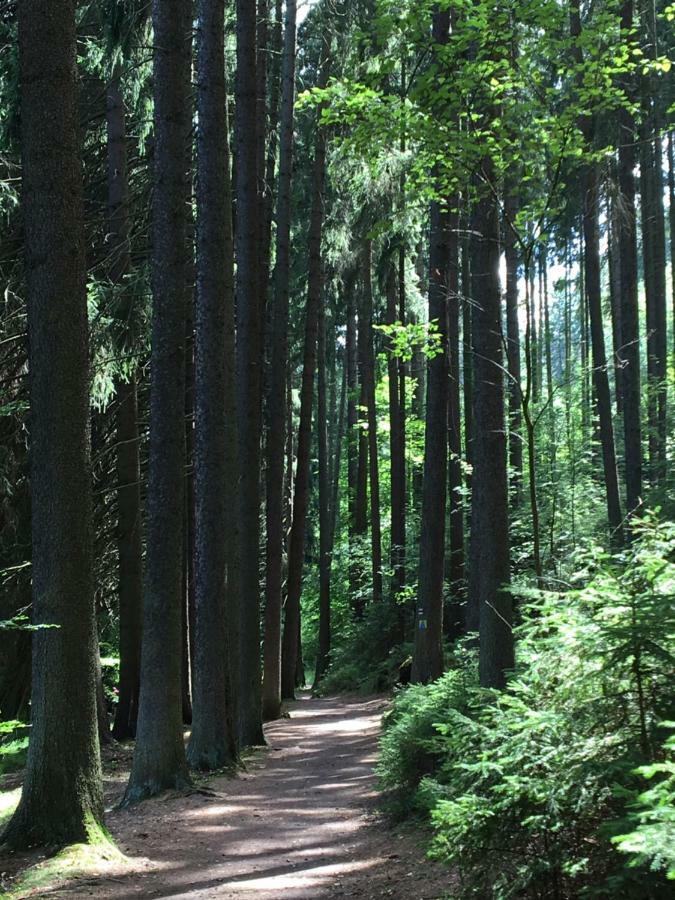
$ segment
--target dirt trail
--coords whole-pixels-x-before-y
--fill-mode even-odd
[[[302,699],[291,706],[291,717],[265,726],[269,747],[248,760],[247,770],[235,779],[215,778],[208,783],[214,791],[154,800],[131,810],[112,810],[107,823],[120,849],[130,857],[130,866],[49,893],[50,897],[153,898],[255,898],[259,900],[319,900],[323,898],[398,898],[408,900],[435,900],[452,894],[448,870],[425,859],[422,835],[413,831],[392,830],[375,812],[376,787],[373,773],[381,715],[386,703],[380,699]],[[119,797],[125,775],[122,771],[110,786],[111,799]]]

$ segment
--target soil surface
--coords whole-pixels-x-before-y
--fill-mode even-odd
[[[384,699],[342,698],[301,699],[290,706],[290,716],[265,726],[268,747],[248,756],[244,770],[235,777],[215,777],[189,794],[165,796],[126,810],[110,809],[106,818],[118,847],[129,859],[122,865],[107,866],[105,873],[80,878],[63,887],[40,891],[43,896],[69,898],[200,898],[255,898],[259,900],[321,900],[325,898],[393,898],[397,900],[436,900],[453,896],[450,870],[425,858],[428,835],[410,828],[394,828],[377,812],[374,767]],[[129,753],[112,751],[108,762],[116,769],[106,782],[107,799],[111,807],[122,795],[128,773]]]

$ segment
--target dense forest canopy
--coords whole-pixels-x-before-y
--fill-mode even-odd
[[[377,772],[389,813],[422,816],[433,829],[431,853],[448,864],[455,897],[670,896],[675,870],[675,170],[674,7],[663,0],[314,0],[6,0],[0,14],[0,774],[24,769],[22,794],[1,839],[11,849],[105,840],[100,748],[133,741],[133,762],[122,803],[130,807],[165,790],[188,790],[196,773],[234,768],[302,687],[319,694],[395,692],[385,720]]]

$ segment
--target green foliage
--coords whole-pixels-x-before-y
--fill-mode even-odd
[[[25,764],[29,740],[28,735],[28,728],[25,723],[14,720],[0,722],[0,776],[22,769]]]
[[[613,840],[620,850],[633,855],[628,864],[633,867],[641,867],[647,863],[652,869],[666,869],[668,879],[675,880],[675,734],[665,741],[663,761],[639,767],[636,772],[652,783],[651,787],[639,795],[631,809],[628,820],[636,825],[635,829],[628,833],[616,836]],[[669,727],[675,728],[675,722],[663,723]]]
[[[664,722],[675,702],[672,677],[675,648],[675,525],[647,519],[631,549],[614,558],[594,549],[578,560],[579,573],[572,588],[558,594],[523,590],[523,622],[519,627],[519,662],[508,690],[500,694],[479,689],[466,663],[459,662],[436,684],[402,690],[388,718],[382,742],[381,780],[399,809],[427,810],[435,832],[432,854],[451,863],[461,874],[461,897],[533,897],[624,896],[637,898],[667,896],[662,869],[672,869],[673,789],[672,736],[663,751]],[[655,778],[655,785],[645,793],[643,777]]]

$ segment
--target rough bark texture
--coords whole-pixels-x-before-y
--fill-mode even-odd
[[[118,506],[117,541],[119,564],[118,596],[119,600],[119,645],[120,665],[119,692],[113,729],[115,739],[124,740],[135,736],[139,701],[142,612],[142,521],[140,487],[139,443],[136,376],[134,372],[126,379],[119,378],[116,386],[117,502]],[[110,260],[109,278],[122,292],[121,317],[126,324],[130,317],[132,299],[123,281],[130,268],[126,117],[121,81],[121,65],[117,64],[107,88],[106,116],[107,128],[107,220]]]
[[[482,197],[476,203],[472,220],[472,317],[471,330],[473,365],[473,452],[469,603],[469,628],[480,632],[479,668],[481,684],[501,688],[514,661],[514,645],[512,629],[512,603],[509,591],[509,538],[507,473],[500,285],[499,278],[499,226],[497,206],[491,197]],[[490,160],[483,161],[485,180],[490,183],[494,176]]]
[[[381,525],[379,485],[379,456],[377,434],[377,421],[375,391],[375,364],[373,322],[372,255],[372,241],[368,240],[365,245],[364,260],[364,289],[361,296],[362,301],[359,312],[359,327],[362,332],[362,382],[367,413],[368,471],[370,492],[371,558],[372,586],[372,601],[379,602],[382,598],[382,570]]]
[[[223,486],[231,475],[226,468],[227,429],[233,424],[226,419],[226,310],[232,303],[233,290],[231,265],[223,264],[224,258],[231,261],[232,247],[227,220],[230,214],[223,185],[229,178],[227,151],[227,100],[224,65],[224,0],[199,0],[197,8],[197,101],[198,121],[197,144],[197,293],[195,347],[195,448],[194,452],[196,617],[193,683],[192,729],[187,758],[194,768],[216,769],[236,759],[236,732],[232,714],[228,661],[227,598],[227,564],[228,522],[226,493],[214,486]]]
[[[447,475],[448,471],[448,387],[449,365],[448,353],[449,237],[450,216],[448,208],[433,200],[430,211],[429,284],[428,290],[429,322],[435,322],[440,340],[439,353],[428,362],[427,378],[424,464],[419,552],[419,570],[411,681],[426,683],[439,677],[443,670],[443,590]],[[436,11],[433,16],[432,39],[439,46],[448,42],[451,16],[448,11]]]
[[[518,206],[517,200],[511,187],[505,198],[504,244],[506,268],[506,309],[509,423],[509,461],[511,469],[511,483],[515,504],[521,500],[523,473],[523,438],[522,431],[521,354],[518,300],[518,279],[519,257],[515,229],[515,222]]]
[[[464,514],[463,492],[460,384],[461,371],[460,364],[460,304],[459,281],[459,218],[457,210],[459,198],[454,196],[450,198],[448,290],[448,510],[448,550],[446,558],[446,577],[450,593],[450,607],[445,618],[445,632],[455,638],[461,631],[463,626],[461,606],[465,594],[464,583]]]
[[[396,604],[396,599],[405,584],[405,502],[406,498],[405,457],[404,402],[405,398],[404,363],[390,352],[387,358],[390,437],[390,480],[391,536],[390,565],[392,570],[391,587],[391,601]],[[397,321],[402,322],[405,316],[405,281],[401,286],[399,261],[399,282],[391,276],[387,285],[387,324],[392,325]],[[397,312],[397,298],[401,305]]]
[[[120,664],[119,693],[113,729],[115,739],[124,740],[135,736],[139,702],[142,614],[142,532],[137,398],[136,381],[132,379],[118,382],[116,420],[117,458],[117,489],[118,519],[117,542],[119,558],[119,643]]]
[[[635,196],[636,191],[634,173],[637,155],[635,148],[636,129],[632,114],[623,108],[619,113],[618,185],[619,195],[618,233],[619,277],[621,340],[620,360],[622,376],[623,420],[625,463],[626,505],[630,515],[641,503],[642,482],[641,388],[638,289],[638,262]],[[633,0],[626,0],[621,7],[621,28],[624,35],[629,34],[633,26]],[[631,95],[630,83],[624,87]]]
[[[325,136],[317,121],[313,176],[312,205],[308,237],[309,263],[302,384],[301,388],[295,489],[293,501],[293,518],[290,537],[288,572],[288,587],[282,645],[281,691],[283,700],[294,698],[299,648],[300,603],[305,545],[307,511],[309,498],[309,472],[311,444],[311,429],[314,377],[316,366],[318,321],[322,290],[321,242],[322,238],[325,171]],[[328,62],[324,61],[319,82],[325,86],[328,76]]]
[[[259,607],[260,462],[262,351],[262,311],[261,286],[258,278],[259,214],[257,160],[259,139],[257,114],[256,45],[256,5],[248,0],[237,0],[237,57],[235,123],[236,164],[236,225],[237,383],[240,490],[240,522],[239,545],[240,554],[239,677],[237,684],[239,700],[239,736],[242,747],[264,744],[262,729]]]
[[[588,163],[583,168],[581,175],[584,260],[584,280],[590,317],[590,326],[593,361],[593,386],[599,427],[609,524],[613,539],[620,544],[622,540],[622,519],[612,418],[611,399],[605,345],[601,290],[599,209],[599,175],[597,163]],[[570,34],[575,41],[574,50],[576,62],[581,67],[583,60],[583,52],[579,40],[582,32],[578,0],[570,0]],[[595,135],[595,124],[592,117],[580,116],[579,127],[590,150],[593,146]],[[576,78],[581,79],[581,68]]]
[[[418,588],[411,681],[425,683],[439,677],[443,670],[443,586],[447,471],[448,360],[447,339],[448,293],[448,213],[435,201],[431,207],[431,224],[429,270],[429,320],[436,323],[441,341],[440,353],[428,362],[427,375],[424,469],[422,500]]]
[[[153,0],[154,55],[154,123],[155,145],[153,214],[152,287],[153,296],[149,473],[147,509],[147,539],[139,716],[133,766],[124,802],[134,802],[164,789],[184,786],[188,780],[181,721],[181,619],[185,446],[184,429],[176,426],[184,417],[184,371],[186,255],[186,150],[190,125],[189,89],[190,79],[189,41],[190,5],[184,0]]]
[[[320,302],[319,312],[317,364],[318,372],[317,411],[316,421],[318,452],[318,467],[319,537],[319,619],[317,655],[314,685],[316,687],[327,670],[330,660],[331,636],[331,556],[330,491],[327,424],[326,355],[326,327],[324,307]]]
[[[22,166],[30,359],[33,622],[39,625],[58,625],[36,632],[33,638],[31,738],[21,800],[2,838],[12,846],[62,844],[91,839],[103,816],[96,710],[97,641],[92,576],[92,510],[89,429],[88,337],[81,172],[79,155],[76,71],[75,10],[73,0],[34,0],[20,4],[18,12],[21,78]]]
[[[283,502],[284,480],[284,461],[287,419],[285,398],[287,377],[290,256],[291,193],[292,181],[295,80],[296,0],[287,0],[283,55],[282,90],[276,244],[276,263],[274,277],[274,293],[269,344],[270,350],[269,381],[266,408],[266,576],[264,661],[262,695],[263,719],[268,720],[279,717],[281,706],[281,617],[284,545],[285,541]]]

